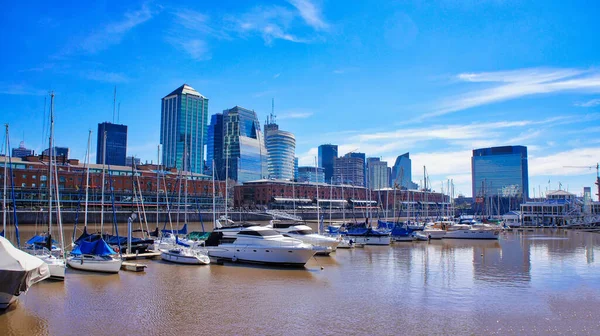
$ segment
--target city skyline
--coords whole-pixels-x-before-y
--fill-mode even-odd
[[[453,178],[458,193],[471,195],[471,153],[474,148],[521,145],[529,148],[529,194],[533,197],[542,190],[563,188],[580,195],[585,185],[594,188],[595,169],[563,168],[567,166],[594,166],[600,159],[600,143],[595,136],[600,129],[600,75],[595,58],[597,48],[590,43],[599,27],[589,6],[536,1],[525,4],[494,2],[456,4],[445,2],[431,4],[382,2],[378,8],[358,3],[341,5],[333,1],[262,1],[253,4],[215,3],[200,7],[189,1],[176,4],[142,2],[122,4],[76,4],[68,10],[82,14],[74,17],[57,9],[11,3],[1,21],[6,31],[15,26],[23,27],[22,36],[6,36],[7,51],[0,66],[0,96],[4,101],[3,122],[11,124],[13,148],[22,140],[38,154],[47,147],[47,121],[43,111],[46,91],[56,90],[56,145],[71,148],[71,157],[85,158],[87,131],[105,120],[129,126],[128,155],[155,161],[160,132],[160,97],[186,82],[211,99],[209,116],[237,104],[256,111],[262,121],[270,111],[271,97],[278,101],[277,117],[283,128],[295,134],[299,166],[313,165],[319,144],[338,144],[339,156],[357,150],[392,164],[400,153],[411,152],[414,182],[419,183],[423,164],[427,167],[433,189],[439,190],[442,182]],[[113,91],[116,83],[119,108],[116,118],[113,114]],[[253,53],[229,54],[231,47]]]

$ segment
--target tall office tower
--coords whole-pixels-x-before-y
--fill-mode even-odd
[[[295,137],[292,133],[281,130],[276,122],[274,112],[268,117],[264,127],[265,141],[268,154],[267,158],[268,166],[269,178],[275,179],[294,180],[295,138]]]
[[[523,146],[504,146],[500,147],[483,148],[473,150],[472,163],[472,197],[478,197],[499,196],[504,197],[528,198],[528,168],[527,147]]]
[[[162,99],[160,141],[162,148],[162,164],[168,168],[176,168],[195,173],[203,173],[204,163],[204,148],[206,144],[206,138],[208,119],[208,99],[185,83]]]
[[[333,183],[340,184],[347,184],[355,186],[364,186],[364,162],[362,158],[354,157],[347,155],[343,156],[345,157],[339,157],[334,160],[334,170],[332,180]]]
[[[362,159],[364,164],[363,167],[363,175],[364,177],[363,186],[367,186],[367,175],[366,170],[367,164],[366,159],[366,155],[365,153],[355,152],[351,152],[346,154],[346,156],[352,157],[354,158],[358,158]]]
[[[298,167],[298,182],[323,183],[324,181],[324,168],[318,167],[306,166]]]
[[[105,164],[109,165],[113,165],[126,166],[127,137],[127,131],[128,129],[126,125],[117,124],[113,124],[109,122],[98,123],[96,158],[96,164],[102,164],[104,159]],[[104,157],[104,135],[106,131],[106,157]]]
[[[367,169],[368,175],[367,179],[368,183],[368,188],[372,190],[382,189],[388,187],[389,183],[389,177],[387,163],[388,162],[382,161],[378,158],[367,158]]]
[[[223,111],[224,138],[223,142],[224,152],[224,162],[228,169],[228,177],[240,183],[267,178],[268,174],[267,155],[267,151],[257,116],[255,112],[238,106]]]
[[[211,121],[208,128],[207,151],[207,174],[212,175],[213,160],[214,162],[215,172],[214,172],[216,180],[225,180],[225,172],[224,155],[223,138],[224,140],[223,132],[224,128],[223,121],[223,113],[218,113],[211,116]]]
[[[418,185],[412,182],[411,160],[408,152],[397,157],[394,166],[392,167],[390,180],[392,189],[396,185],[401,188],[415,190],[413,189],[418,189]]]
[[[326,183],[331,183],[333,175],[334,167],[334,162],[338,155],[338,146],[330,144],[323,144],[318,147],[318,166],[324,168],[325,180]]]

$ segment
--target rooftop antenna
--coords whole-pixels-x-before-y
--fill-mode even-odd
[[[116,104],[116,84],[114,88],[113,103],[113,124],[115,121]]]

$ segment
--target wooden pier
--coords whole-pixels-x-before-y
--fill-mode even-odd
[[[160,256],[162,254],[159,252],[145,252],[145,253],[125,254],[122,255],[122,259],[125,260],[147,259],[152,259]]]

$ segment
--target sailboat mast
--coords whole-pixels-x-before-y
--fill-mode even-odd
[[[320,229],[320,216],[319,201],[318,176],[318,170],[317,159],[315,156],[315,171],[316,191],[317,196],[316,194],[317,217],[317,221],[318,233],[321,234]]]
[[[106,149],[106,145],[107,133],[105,130],[103,136],[102,169],[102,176],[101,197],[101,210],[100,208],[101,216],[100,224],[101,226],[101,234],[103,234],[104,214],[104,199],[105,183],[105,179]]]
[[[48,177],[48,233],[48,240],[49,250],[51,250],[51,234],[52,212],[52,201],[53,191],[52,187],[53,181],[53,175],[52,170],[54,150],[53,145],[54,118],[53,111],[54,113],[54,92],[51,92],[50,115],[50,123],[49,146],[49,154]]]
[[[6,237],[6,221],[7,217],[6,206],[6,201],[7,179],[8,175],[7,171],[8,167],[7,168],[8,152],[8,138],[9,134],[8,129],[8,124],[5,124],[5,135],[6,139],[5,144],[4,169],[3,188],[3,232]]]
[[[84,230],[87,230],[88,214],[89,191],[89,170],[90,158],[91,142],[91,138],[92,132],[93,131],[89,130],[88,140],[88,144],[86,158],[86,172],[85,193],[85,202],[84,209],[85,207],[84,216]]]
[[[228,165],[229,161],[229,138],[228,136],[226,147],[226,158],[225,177],[225,219],[227,222],[228,208],[228,175],[229,169]]]
[[[216,218],[216,203],[215,184],[215,166],[214,159],[213,159],[211,164],[212,166],[212,186],[213,206],[213,229],[215,228]]]
[[[160,179],[160,173],[159,175],[160,167],[160,143],[157,147],[157,167],[156,176],[157,180],[156,185],[156,226],[158,229],[159,225],[159,199]]]

